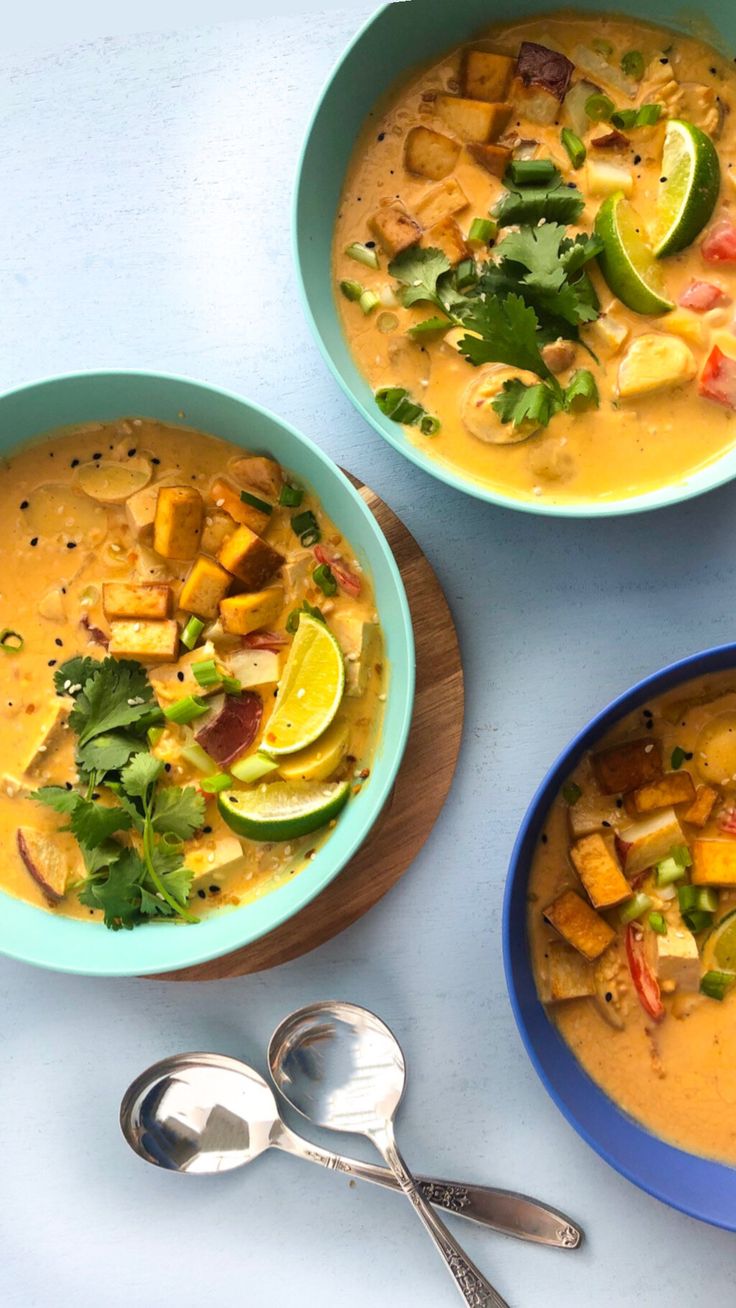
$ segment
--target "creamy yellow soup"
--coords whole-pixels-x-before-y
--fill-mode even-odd
[[[150,751],[164,766],[158,786],[194,787],[199,795],[207,773],[228,776],[233,759],[223,763],[196,746],[196,738],[232,698],[248,697],[260,717],[254,732],[236,758],[239,764],[267,749],[270,718],[294,636],[296,614],[317,610],[341,648],[345,670],[345,690],[329,730],[306,750],[288,755],[250,786],[230,777],[234,793],[279,782],[329,786],[346,780],[351,796],[368,782],[386,694],[381,631],[371,583],[341,531],[325,516],[315,495],[271,458],[253,455],[207,435],[138,417],[112,423],[83,425],[26,446],[0,463],[0,513],[4,526],[6,566],[0,586],[0,725],[4,748],[0,765],[0,887],[11,895],[70,917],[97,918],[101,914],[78,897],[86,875],[79,846],[59,815],[32,797],[44,785],[79,789],[74,759],[77,736],[68,718],[80,689],[66,679],[56,694],[53,677],[71,657],[132,659],[143,665],[153,692],[152,707],[167,710],[187,694],[198,696],[208,711],[189,723],[163,717],[150,738]],[[291,839],[249,840],[230,829],[219,812],[215,794],[206,793],[201,825],[182,846],[183,861],[193,877],[189,898],[191,914],[245,903],[272,890],[305,867],[336,822]],[[201,514],[193,534],[177,545],[160,512],[166,495]],[[250,576],[233,560],[232,543],[248,532],[265,567]],[[191,667],[214,658],[219,675],[233,677],[229,686],[200,687]],[[291,519],[311,512],[317,533],[296,535]],[[191,652],[184,643],[188,620],[198,614]],[[103,804],[115,801],[103,783],[95,792]],[[114,840],[137,847],[136,838],[126,831]],[[299,505],[280,504],[285,486]],[[210,588],[190,579],[197,568]]]
[[[736,1165],[736,1067],[733,1056],[736,1033],[736,923],[736,675],[729,673],[702,678],[652,701],[622,721],[580,763],[551,808],[533,859],[528,896],[528,925],[535,979],[550,1017],[587,1072],[620,1107],[654,1133],[687,1150]]]
[[[564,387],[579,368],[590,368],[599,392],[600,406],[556,414],[546,426],[499,424],[486,401],[478,423],[475,387],[479,370],[458,352],[455,329],[413,340],[408,330],[437,311],[428,303],[406,307],[388,264],[396,253],[393,227],[386,236],[386,212],[398,206],[411,226],[395,239],[442,249],[455,269],[470,257],[482,269],[509,230],[500,230],[495,245],[469,239],[474,219],[487,217],[504,193],[503,168],[520,159],[550,160],[581,192],[586,205],[568,233],[590,232],[607,193],[623,188],[640,217],[646,238],[653,227],[666,125],[671,118],[682,118],[702,129],[716,145],[721,167],[721,190],[704,235],[733,221],[736,72],[731,63],[704,42],[628,19],[589,17],[570,11],[491,28],[469,47],[454,49],[434,65],[413,72],[370,116],[357,142],[341,196],[334,237],[335,292],[341,321],[356,363],[374,390],[397,386],[441,424],[437,435],[427,437],[416,424],[403,426],[405,436],[438,464],[518,499],[561,504],[636,496],[664,485],[681,484],[732,448],[736,388],[725,397],[700,394],[714,346],[736,359],[732,301],[736,290],[736,249],[718,263],[704,260],[701,235],[683,250],[659,261],[662,291],[675,308],[663,314],[636,313],[610,291],[594,259],[587,267],[599,300],[600,321],[580,327],[580,340],[550,355],[551,369]],[[514,80],[489,94],[503,113],[489,125],[476,81],[468,88],[465,70],[469,49],[508,55],[510,69],[525,41],[565,54],[574,66],[567,95],[549,117]],[[620,131],[621,140],[595,145],[613,132],[609,122],[591,120],[572,99],[584,82],[622,109],[657,104],[661,115],[657,124]],[[651,356],[664,339],[678,356],[673,368],[645,365],[650,375],[629,385],[626,373],[641,372],[636,341],[654,334],[643,351]],[[588,157],[575,167],[560,137],[573,121]],[[477,142],[488,142],[501,151],[496,176],[477,161]],[[643,75],[621,82],[621,58],[632,50],[643,56]],[[363,266],[345,252],[355,242],[366,244],[378,255],[379,269]],[[458,102],[480,107],[479,128],[457,119]],[[373,293],[379,303],[347,297],[339,288],[345,281]],[[692,308],[692,282],[714,288]],[[484,366],[496,395],[498,363]],[[502,377],[535,378],[517,366]],[[418,126],[436,134],[415,145]]]

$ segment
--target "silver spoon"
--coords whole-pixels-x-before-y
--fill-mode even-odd
[[[145,1070],[128,1088],[121,1104],[120,1123],[127,1142],[144,1160],[169,1170],[199,1174],[215,1173],[244,1166],[272,1146],[322,1166],[401,1192],[397,1181],[389,1170],[334,1154],[301,1138],[281,1120],[273,1092],[261,1076],[243,1062],[224,1055],[193,1053],[170,1057]],[[490,1187],[419,1177],[419,1184],[426,1198],[437,1206],[505,1234],[558,1248],[577,1248],[583,1234],[561,1213],[528,1197]]]
[[[289,1103],[312,1122],[331,1129],[365,1135],[381,1153],[424,1224],[465,1302],[475,1308],[509,1308],[505,1301],[470,1260],[434,1210],[430,1207],[400,1154],[394,1135],[394,1118],[404,1092],[406,1077],[404,1055],[394,1035],[377,1016],[364,1009],[348,1003],[329,1001],[309,1005],[286,1018],[276,1030],[269,1045],[269,1065],[276,1084]]]

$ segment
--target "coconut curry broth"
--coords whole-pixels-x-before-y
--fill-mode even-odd
[[[185,614],[177,610],[178,597],[192,562],[163,558],[152,549],[152,526],[133,521],[129,500],[102,503],[79,488],[80,469],[96,462],[102,477],[135,476],[132,485],[197,487],[205,501],[201,552],[212,558],[237,527],[221,503],[212,503],[213,478],[227,476],[245,452],[207,435],[147,420],[131,419],[109,424],[88,424],[26,447],[0,464],[0,514],[6,530],[6,559],[14,560],[0,584],[0,626],[23,635],[22,651],[0,653],[2,757],[0,768],[0,888],[17,897],[75,918],[100,915],[79,902],[73,884],[84,876],[79,849],[71,836],[58,833],[63,819],[28,796],[38,786],[70,784],[75,778],[73,739],[63,719],[54,727],[62,700],[54,693],[53,671],[75,654],[104,658],[112,627],[103,607],[103,584],[114,582],[169,584],[174,592],[170,610],[183,628]],[[283,587],[283,603],[265,625],[277,638],[271,657],[282,671],[292,638],[285,629],[288,614],[305,601],[320,608],[345,654],[346,688],[337,717],[345,727],[345,743],[337,744],[330,781],[354,777],[356,792],[368,776],[382,716],[386,676],[371,584],[336,527],[323,514],[315,497],[306,490],[299,508],[276,508],[263,534],[287,561],[276,579]],[[186,845],[185,862],[195,872],[190,902],[193,911],[243,903],[272,890],[302,869],[332,828],[273,844],[235,837],[209,797],[202,829]],[[220,623],[206,623],[193,657],[215,655],[263,699],[264,716],[248,754],[258,751],[276,693],[278,674],[267,683],[252,670],[252,680],[236,665],[252,639],[255,659],[265,657],[255,637],[227,635]],[[311,510],[320,522],[322,545],[360,585],[357,598],[341,589],[328,598],[312,580],[317,561],[312,551],[303,548],[290,525],[291,515]],[[67,893],[55,904],[29,874],[16,846],[19,827],[51,838],[65,866]],[[163,782],[195,786],[202,776],[180,753],[206,718],[184,727],[169,722],[152,752],[167,765]],[[141,655],[162,708],[177,698],[182,678],[173,666]],[[190,676],[182,689],[206,695]],[[362,651],[356,632],[371,634]],[[187,650],[180,644],[178,653],[186,662]],[[281,770],[264,779],[282,780]]]
[[[718,925],[736,910],[736,677],[732,672],[698,680],[634,712],[594,748],[593,759],[604,757],[607,746],[639,741],[604,786],[590,755],[584,758],[552,806],[534,856],[529,885],[528,929],[537,988],[551,1018],[587,1072],[622,1109],[658,1135],[687,1150],[736,1164],[736,974],[736,940],[725,929],[717,955]],[[701,992],[715,972],[729,979],[715,984],[716,996]],[[683,905],[704,892],[703,907]],[[601,923],[608,935],[591,942]],[[639,752],[641,742],[654,745],[649,755]],[[612,784],[623,788],[624,794],[609,791]],[[561,899],[572,890],[579,900]]]
[[[660,318],[633,312],[612,295],[593,260],[588,269],[600,301],[602,324],[583,328],[581,335],[601,361],[598,367],[578,344],[572,367],[591,367],[600,393],[600,408],[560,414],[530,438],[515,444],[495,444],[498,434],[475,437],[465,424],[464,399],[478,372],[455,348],[455,332],[412,342],[406,330],[432,313],[432,305],[401,306],[387,268],[391,255],[371,228],[371,217],[396,199],[425,227],[420,244],[443,247],[453,264],[469,254],[482,261],[494,251],[466,241],[474,217],[485,217],[504,191],[502,180],[475,163],[467,140],[449,177],[439,183],[417,175],[406,167],[407,136],[418,124],[451,139],[457,135],[437,108],[441,94],[469,94],[461,84],[463,51],[454,51],[436,65],[416,75],[371,116],[357,144],[341,198],[334,243],[335,282],[353,278],[378,295],[380,303],[368,316],[336,290],[341,321],[357,364],[373,388],[398,385],[442,423],[439,433],[430,439],[405,425],[406,437],[440,463],[516,497],[557,502],[625,497],[684,480],[731,448],[734,437],[732,409],[698,394],[698,382],[665,384],[658,392],[618,399],[618,367],[633,339],[654,331],[674,335],[686,344],[699,374],[714,342],[736,357],[731,299],[736,292],[734,263],[704,264],[699,242],[663,261],[664,286],[675,303],[692,281],[706,278],[725,292],[720,304],[706,312],[679,307]],[[517,106],[500,140],[510,147],[510,157],[550,159],[583,193],[586,208],[568,231],[591,231],[603,192],[593,195],[587,171],[592,164],[613,165],[630,178],[632,202],[648,223],[653,212],[659,179],[666,118],[680,114],[713,133],[721,163],[722,185],[713,220],[734,215],[735,198],[731,166],[736,140],[736,72],[720,54],[701,42],[641,23],[568,13],[490,29],[483,47],[515,57],[522,41],[538,42],[575,58],[576,47],[612,46],[610,61],[617,73],[622,52],[642,50],[648,66],[631,102],[601,77],[598,85],[619,104],[661,103],[664,113],[658,125],[632,130],[622,148],[592,148],[591,140],[609,134],[609,124],[593,121],[584,135],[588,162],[574,170],[561,141],[561,128],[570,121],[564,105],[552,125],[531,122]],[[447,203],[463,244],[453,250],[452,240],[422,219],[422,202],[450,182],[459,182],[468,204]],[[380,257],[380,270],[362,267],[344,253],[349,243],[374,242]],[[576,66],[571,85],[591,76]],[[562,372],[562,382],[571,376],[569,365]]]

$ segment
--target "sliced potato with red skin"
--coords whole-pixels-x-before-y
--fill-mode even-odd
[[[69,872],[68,860],[56,841],[48,835],[29,827],[19,827],[16,836],[17,850],[22,862],[29,874],[52,904],[58,904],[64,898]]]
[[[526,87],[533,86],[541,87],[554,96],[561,105],[569,88],[572,75],[574,71],[574,64],[562,53],[535,42],[523,41],[520,47],[516,67],[516,76]]]

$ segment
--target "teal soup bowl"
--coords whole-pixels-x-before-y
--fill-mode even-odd
[[[149,923],[131,931],[109,931],[101,923],[72,919],[33,906],[0,891],[0,952],[25,962],[73,973],[108,976],[146,974],[174,970],[201,963],[253,942],[295,915],[335,878],[365,839],[380,814],[393,785],[403,754],[412,717],[414,690],[414,648],[411,618],[404,588],[390,548],[370,511],[348,480],[318,447],[267,411],[237,396],[187,379],[147,373],[107,372],[56,377],[0,396],[0,454],[74,424],[139,416],[181,426],[183,443],[187,439],[186,428],[194,428],[255,452],[269,452],[315,492],[326,512],[346,534],[373,582],[386,651],[388,680],[384,722],[377,741],[370,779],[344,810],[334,830],[305,869],[281,887],[239,907],[212,912],[197,924]]]
[[[533,513],[585,518],[628,513],[670,505],[721,485],[736,475],[736,446],[687,476],[668,474],[664,449],[662,485],[627,497],[618,492],[578,499],[532,494],[531,484],[525,498],[476,478],[449,460],[432,454],[431,437],[423,438],[415,427],[410,438],[405,427],[380,413],[371,387],[355,363],[342,327],[337,307],[331,256],[335,221],[350,160],[362,128],[380,115],[388,96],[421,69],[484,32],[490,25],[558,12],[555,5],[539,0],[462,0],[405,0],[382,6],[353,40],[330,76],[309,126],[298,170],[293,216],[294,253],[307,316],[329,368],[358,411],[393,448],[431,475],[482,500]],[[652,0],[644,13],[636,0],[592,0],[573,9],[581,14],[626,15],[702,39],[730,57],[736,49],[736,8],[706,0],[696,6],[674,6],[667,0]],[[365,270],[356,261],[349,275],[359,283]],[[649,319],[645,330],[656,330],[657,319]],[[595,428],[596,414],[592,409],[586,420]]]

